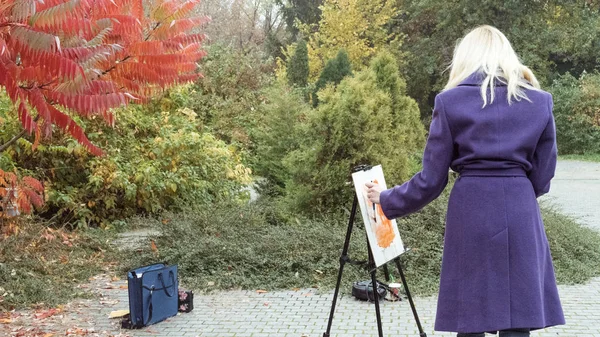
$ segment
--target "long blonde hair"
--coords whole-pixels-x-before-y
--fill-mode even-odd
[[[481,84],[481,95],[483,99],[483,108],[488,102],[488,87],[490,94],[490,105],[494,99],[494,86],[496,80],[506,84],[508,91],[507,99],[510,105],[513,99],[518,101],[522,99],[529,100],[524,89],[530,89],[535,90],[540,88],[539,83],[531,70],[522,64],[505,35],[493,26],[483,25],[469,32],[457,45],[454,51],[449,80],[444,90],[448,90],[455,87],[472,74],[478,72],[484,78]]]

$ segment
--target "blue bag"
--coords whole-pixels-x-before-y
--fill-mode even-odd
[[[162,263],[142,267],[129,271],[127,275],[128,281],[129,304],[131,325],[135,328],[141,328],[161,321],[169,317],[175,316],[178,311],[178,290],[177,265],[168,266]]]

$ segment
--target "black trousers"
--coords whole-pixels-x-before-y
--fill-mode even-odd
[[[499,331],[499,337],[526,337],[530,336],[530,329],[514,329],[512,330],[507,330]],[[484,337],[486,333],[459,333],[458,332],[457,337]]]

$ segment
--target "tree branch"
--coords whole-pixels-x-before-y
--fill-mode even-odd
[[[14,137],[4,144],[3,143],[0,147],[0,153],[4,152],[6,150],[13,144],[21,138],[27,133],[27,129],[23,129],[20,133],[14,136]],[[34,122],[36,122],[39,120],[40,116],[39,115],[33,118]]]
[[[4,144],[0,146],[0,153],[5,151],[7,149],[18,140],[22,137],[24,136],[27,131],[26,129],[23,129],[20,133],[14,136],[14,137]]]

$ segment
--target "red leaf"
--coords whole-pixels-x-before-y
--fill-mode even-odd
[[[21,101],[18,106],[18,111],[19,119],[24,128],[31,134],[36,127],[36,124],[30,114],[25,104]]]
[[[37,208],[41,208],[42,207],[44,202],[42,197],[39,195],[34,191],[26,188],[25,190],[24,188],[24,192],[27,196],[29,203],[33,205],[33,206]]]
[[[42,193],[44,190],[44,188],[41,182],[38,180],[29,176],[26,176],[22,178],[22,182],[26,185],[31,188],[35,191]]]
[[[86,136],[82,128],[78,125],[67,115],[52,106],[48,106],[49,110],[51,111],[52,121],[55,124],[64,131],[68,133],[81,144],[91,153],[98,156],[102,155],[103,153],[101,149],[92,144]]]

